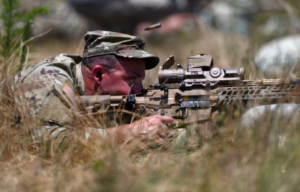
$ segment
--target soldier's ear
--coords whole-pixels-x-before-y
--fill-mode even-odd
[[[93,77],[96,83],[100,84],[102,80],[103,76],[103,75],[105,72],[104,68],[102,67],[104,66],[98,65],[94,67],[92,71],[93,75]]]

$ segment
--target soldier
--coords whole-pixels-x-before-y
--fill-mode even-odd
[[[91,31],[84,35],[86,43],[83,54],[83,57],[75,55],[63,54],[49,58],[28,67],[16,74],[4,80],[0,84],[1,91],[0,96],[2,104],[7,104],[11,97],[21,116],[29,109],[30,113],[36,118],[43,121],[42,129],[35,130],[31,133],[37,140],[39,136],[46,136],[52,139],[63,141],[69,130],[73,130],[74,126],[78,120],[76,115],[80,109],[78,102],[78,95],[125,95],[129,93],[136,94],[142,90],[142,81],[145,76],[145,71],[154,68],[159,62],[159,58],[142,50],[145,43],[144,39],[137,37],[119,33],[104,31]],[[107,134],[122,141],[132,134],[137,136],[146,135],[159,140],[166,136],[167,128],[165,123],[172,123],[174,118],[166,116],[153,116],[144,118],[131,124],[127,124],[102,131],[103,134]]]

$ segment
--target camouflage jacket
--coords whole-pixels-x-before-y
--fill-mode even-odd
[[[85,93],[84,85],[81,68],[81,63],[82,58],[80,56],[64,54],[60,54],[60,55],[49,58],[25,68],[20,72],[1,81],[0,86],[0,96],[1,106],[9,105],[15,108],[21,118],[20,124],[26,124],[26,119],[35,120],[41,127],[30,131],[30,133],[35,140],[44,135],[50,136],[51,139],[65,136],[68,129],[73,129],[76,120],[75,116],[79,110],[76,95],[84,95]],[[28,118],[28,116],[32,117],[34,118]]]

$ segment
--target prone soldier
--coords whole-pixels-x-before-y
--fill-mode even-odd
[[[77,55],[63,54],[49,58],[25,68],[20,72],[1,81],[0,86],[1,90],[0,97],[2,105],[6,105],[12,97],[12,101],[17,108],[21,117],[25,114],[23,109],[28,110],[34,118],[43,121],[42,128],[35,130],[31,133],[37,140],[41,136],[46,136],[51,139],[63,141],[69,131],[73,129],[77,121],[76,115],[80,112],[79,100],[77,96],[88,95],[99,95],[103,94],[114,95],[138,94],[143,88],[142,81],[145,76],[145,71],[154,68],[159,62],[159,58],[142,50],[145,44],[144,39],[134,36],[114,32],[104,31],[91,31],[86,33],[84,37],[86,42],[82,57]],[[160,140],[166,136],[167,132],[167,128],[166,123],[173,123],[174,119],[168,116],[154,116],[150,117],[146,117],[130,124],[125,124],[104,130],[98,132],[123,141],[129,136],[148,136],[156,140]]]

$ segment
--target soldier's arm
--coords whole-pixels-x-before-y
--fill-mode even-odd
[[[66,140],[66,137],[69,133],[74,131],[76,123],[75,115],[78,110],[75,97],[74,83],[71,77],[66,71],[59,67],[45,65],[41,65],[23,78],[24,72],[16,75],[15,79],[19,81],[14,91],[14,95],[22,121],[26,123],[25,119],[33,119],[36,125],[30,127],[28,131],[36,141],[41,141],[52,140],[59,144]]]

